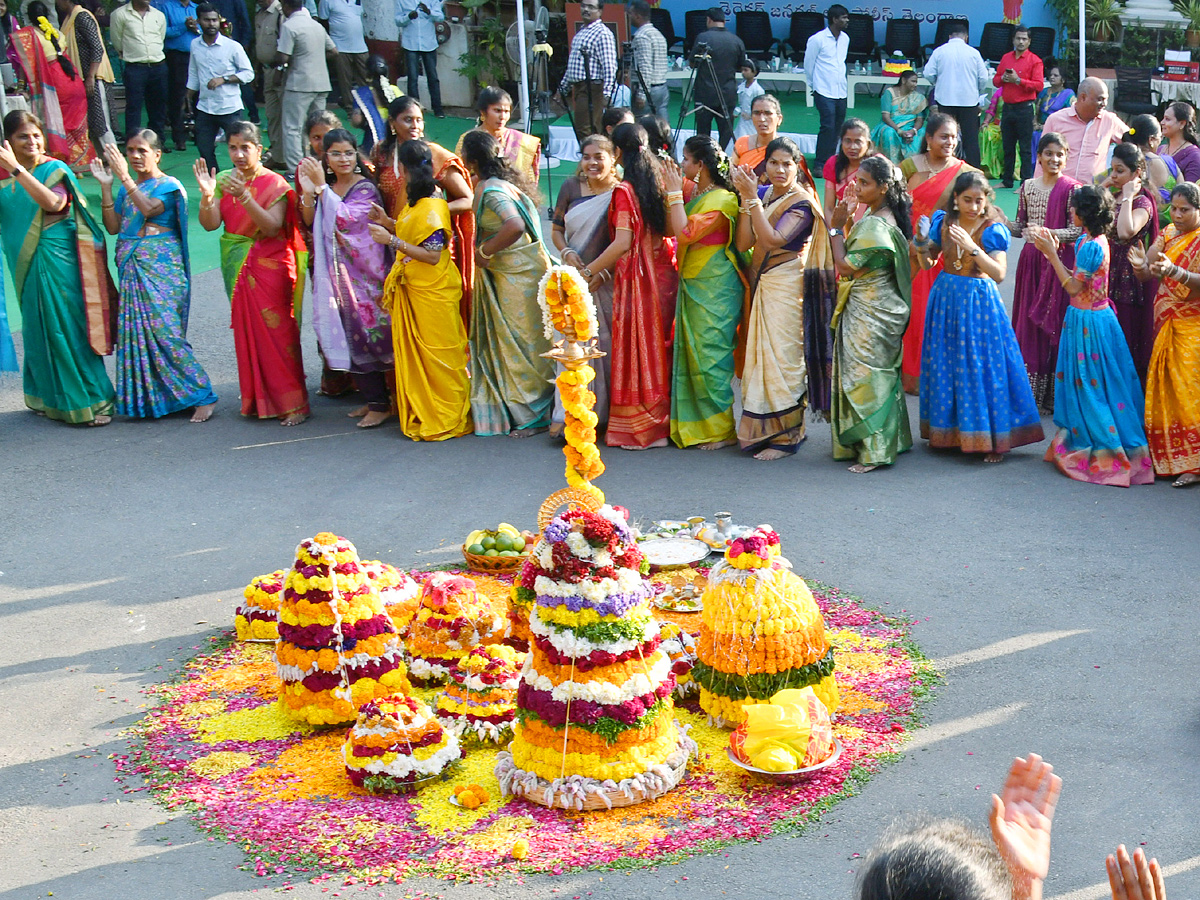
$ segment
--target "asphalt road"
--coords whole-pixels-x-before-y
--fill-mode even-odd
[[[1017,450],[999,467],[917,446],[891,469],[856,477],[831,460],[827,427],[811,422],[808,441],[794,459],[762,464],[735,451],[605,451],[604,491],[641,518],[678,517],[730,509],[738,522],[774,524],[797,570],[912,620],[914,640],[946,671],[920,733],[903,755],[801,837],[748,845],[655,870],[502,880],[494,887],[423,881],[405,887],[452,898],[583,896],[621,898],[715,896],[850,899],[859,858],[893,816],[915,810],[960,816],[984,826],[988,799],[1016,753],[1041,752],[1064,778],[1047,897],[1105,896],[1103,856],[1120,842],[1145,846],[1168,867],[1171,897],[1200,896],[1200,739],[1195,642],[1200,559],[1200,490],[1173,491],[1166,482],[1124,490],[1072,483],[1040,459],[1045,445]],[[198,276],[191,337],[222,398],[215,419],[199,426],[180,416],[157,422],[118,421],[105,429],[67,428],[24,411],[17,379],[0,379],[0,615],[9,638],[0,659],[0,848],[0,898],[240,898],[281,885],[238,870],[240,850],[205,838],[186,819],[116,785],[109,754],[125,752],[121,731],[142,715],[145,687],[161,680],[231,620],[240,590],[252,576],[289,564],[296,542],[323,529],[347,535],[365,555],[409,567],[453,557],[425,552],[455,546],[470,529],[505,520],[528,526],[542,497],[562,484],[562,454],[545,440],[463,439],[428,446],[407,441],[394,426],[362,433],[344,415],[348,402],[314,398],[315,418],[295,429],[240,419],[228,312],[217,271]],[[294,897],[357,896],[359,890],[300,883]],[[305,328],[309,383],[315,389],[315,347]]]

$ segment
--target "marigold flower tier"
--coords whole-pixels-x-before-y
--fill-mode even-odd
[[[243,591],[244,601],[235,611],[235,626],[238,640],[274,643],[278,637],[278,612],[287,573],[283,568],[274,572],[254,578]]]
[[[296,560],[288,575],[279,614],[279,640],[275,648],[280,701],[287,713],[307,723],[330,725],[355,721],[359,707],[367,701],[409,688],[400,639],[352,543],[331,533],[321,533],[297,546]]]
[[[824,620],[807,584],[791,571],[790,563],[780,555],[780,537],[767,525],[732,541],[723,559],[712,568],[703,598],[702,624],[691,678],[700,686],[700,706],[714,722],[733,728],[744,720],[744,705],[768,703],[781,689],[811,687],[832,714],[838,707],[838,688],[834,680],[834,652],[826,636]]]
[[[648,606],[653,592],[644,575],[649,571],[625,519],[608,505],[598,511],[572,510],[551,520],[515,585],[514,599],[529,606],[530,654],[523,669],[517,695],[517,722],[509,752],[500,753],[495,771],[503,790],[547,806],[581,810],[630,805],[661,796],[678,784],[696,745],[676,723],[672,698],[675,683],[672,660],[660,647],[661,631]]]
[[[498,743],[511,737],[515,714],[515,702],[520,675],[526,656],[509,646],[492,644],[475,648],[458,661],[445,691],[438,696],[436,703],[438,716],[444,726],[461,738],[470,737],[482,742]]]
[[[501,641],[505,632],[505,619],[494,607],[487,596],[477,590],[473,579],[438,571],[431,575],[422,588],[418,610],[407,641],[411,661],[410,666],[412,676],[425,682],[443,682],[448,679],[459,660],[476,647]]]
[[[444,728],[427,704],[405,694],[397,694],[368,702],[363,705],[343,747],[346,773],[355,785],[375,793],[402,793],[410,791],[442,774],[450,765],[463,757],[456,734]]]

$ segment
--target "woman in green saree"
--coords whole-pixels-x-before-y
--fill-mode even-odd
[[[856,184],[850,186],[832,213],[830,233],[833,254],[839,277],[838,301],[833,318],[834,339],[831,420],[834,459],[857,459],[849,470],[857,475],[894,462],[898,454],[912,448],[912,437],[900,372],[903,354],[903,338],[910,314],[911,280],[908,244],[911,234],[911,204],[901,172],[886,158],[872,157],[861,163]],[[843,230],[860,203],[870,211],[844,235]]]
[[[5,141],[0,146],[0,165],[6,176],[0,183],[0,239],[13,276],[23,320],[24,352],[23,384],[25,404],[37,414],[74,424],[104,425],[110,422],[116,396],[102,358],[113,351],[116,298],[108,270],[103,231],[87,211],[76,177],[65,163],[46,156],[42,122],[26,111],[12,111],[3,120]]]
[[[540,355],[551,348],[543,330],[541,310],[537,298],[539,283],[552,263],[543,240],[538,210],[530,194],[534,189],[500,152],[496,139],[485,131],[470,131],[462,139],[462,158],[474,184],[476,221],[475,254],[476,263],[470,334],[471,407],[477,435],[509,434],[520,438],[548,429],[553,409],[554,363]]]
[[[681,448],[697,445],[710,451],[735,444],[737,437],[733,414],[734,353],[744,300],[745,286],[732,245],[736,232],[739,203],[729,178],[729,160],[711,136],[697,135],[684,142],[682,170],[673,164],[664,166],[664,183],[668,196],[668,222],[678,241],[679,286],[676,312],[670,426],[671,439]],[[683,177],[694,181],[696,189],[688,204],[683,203]]]

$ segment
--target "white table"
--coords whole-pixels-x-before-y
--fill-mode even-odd
[[[1200,84],[1196,83],[1171,81],[1163,79],[1151,79],[1151,90],[1158,95],[1160,102],[1169,101],[1179,99],[1188,101],[1194,106],[1200,105]]]
[[[801,73],[762,71],[757,78],[765,89],[777,92],[790,93],[799,86],[804,86],[807,106],[813,106],[812,92],[807,83],[805,75]],[[855,106],[855,93],[857,87],[879,85],[881,88],[897,84],[897,76],[893,75],[855,73],[850,70],[847,74],[848,97],[846,106],[852,110]],[[690,70],[672,70],[668,72],[666,83],[671,87],[682,90],[690,75]],[[918,86],[931,87],[931,83],[923,76],[918,76]]]

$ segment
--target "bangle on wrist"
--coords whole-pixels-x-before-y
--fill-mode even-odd
[[[581,273],[587,278],[589,279],[594,276],[590,266],[586,266],[581,269]]]
[[[485,260],[491,260],[495,254],[490,254],[486,252],[483,245],[481,244],[478,251],[481,257]]]

